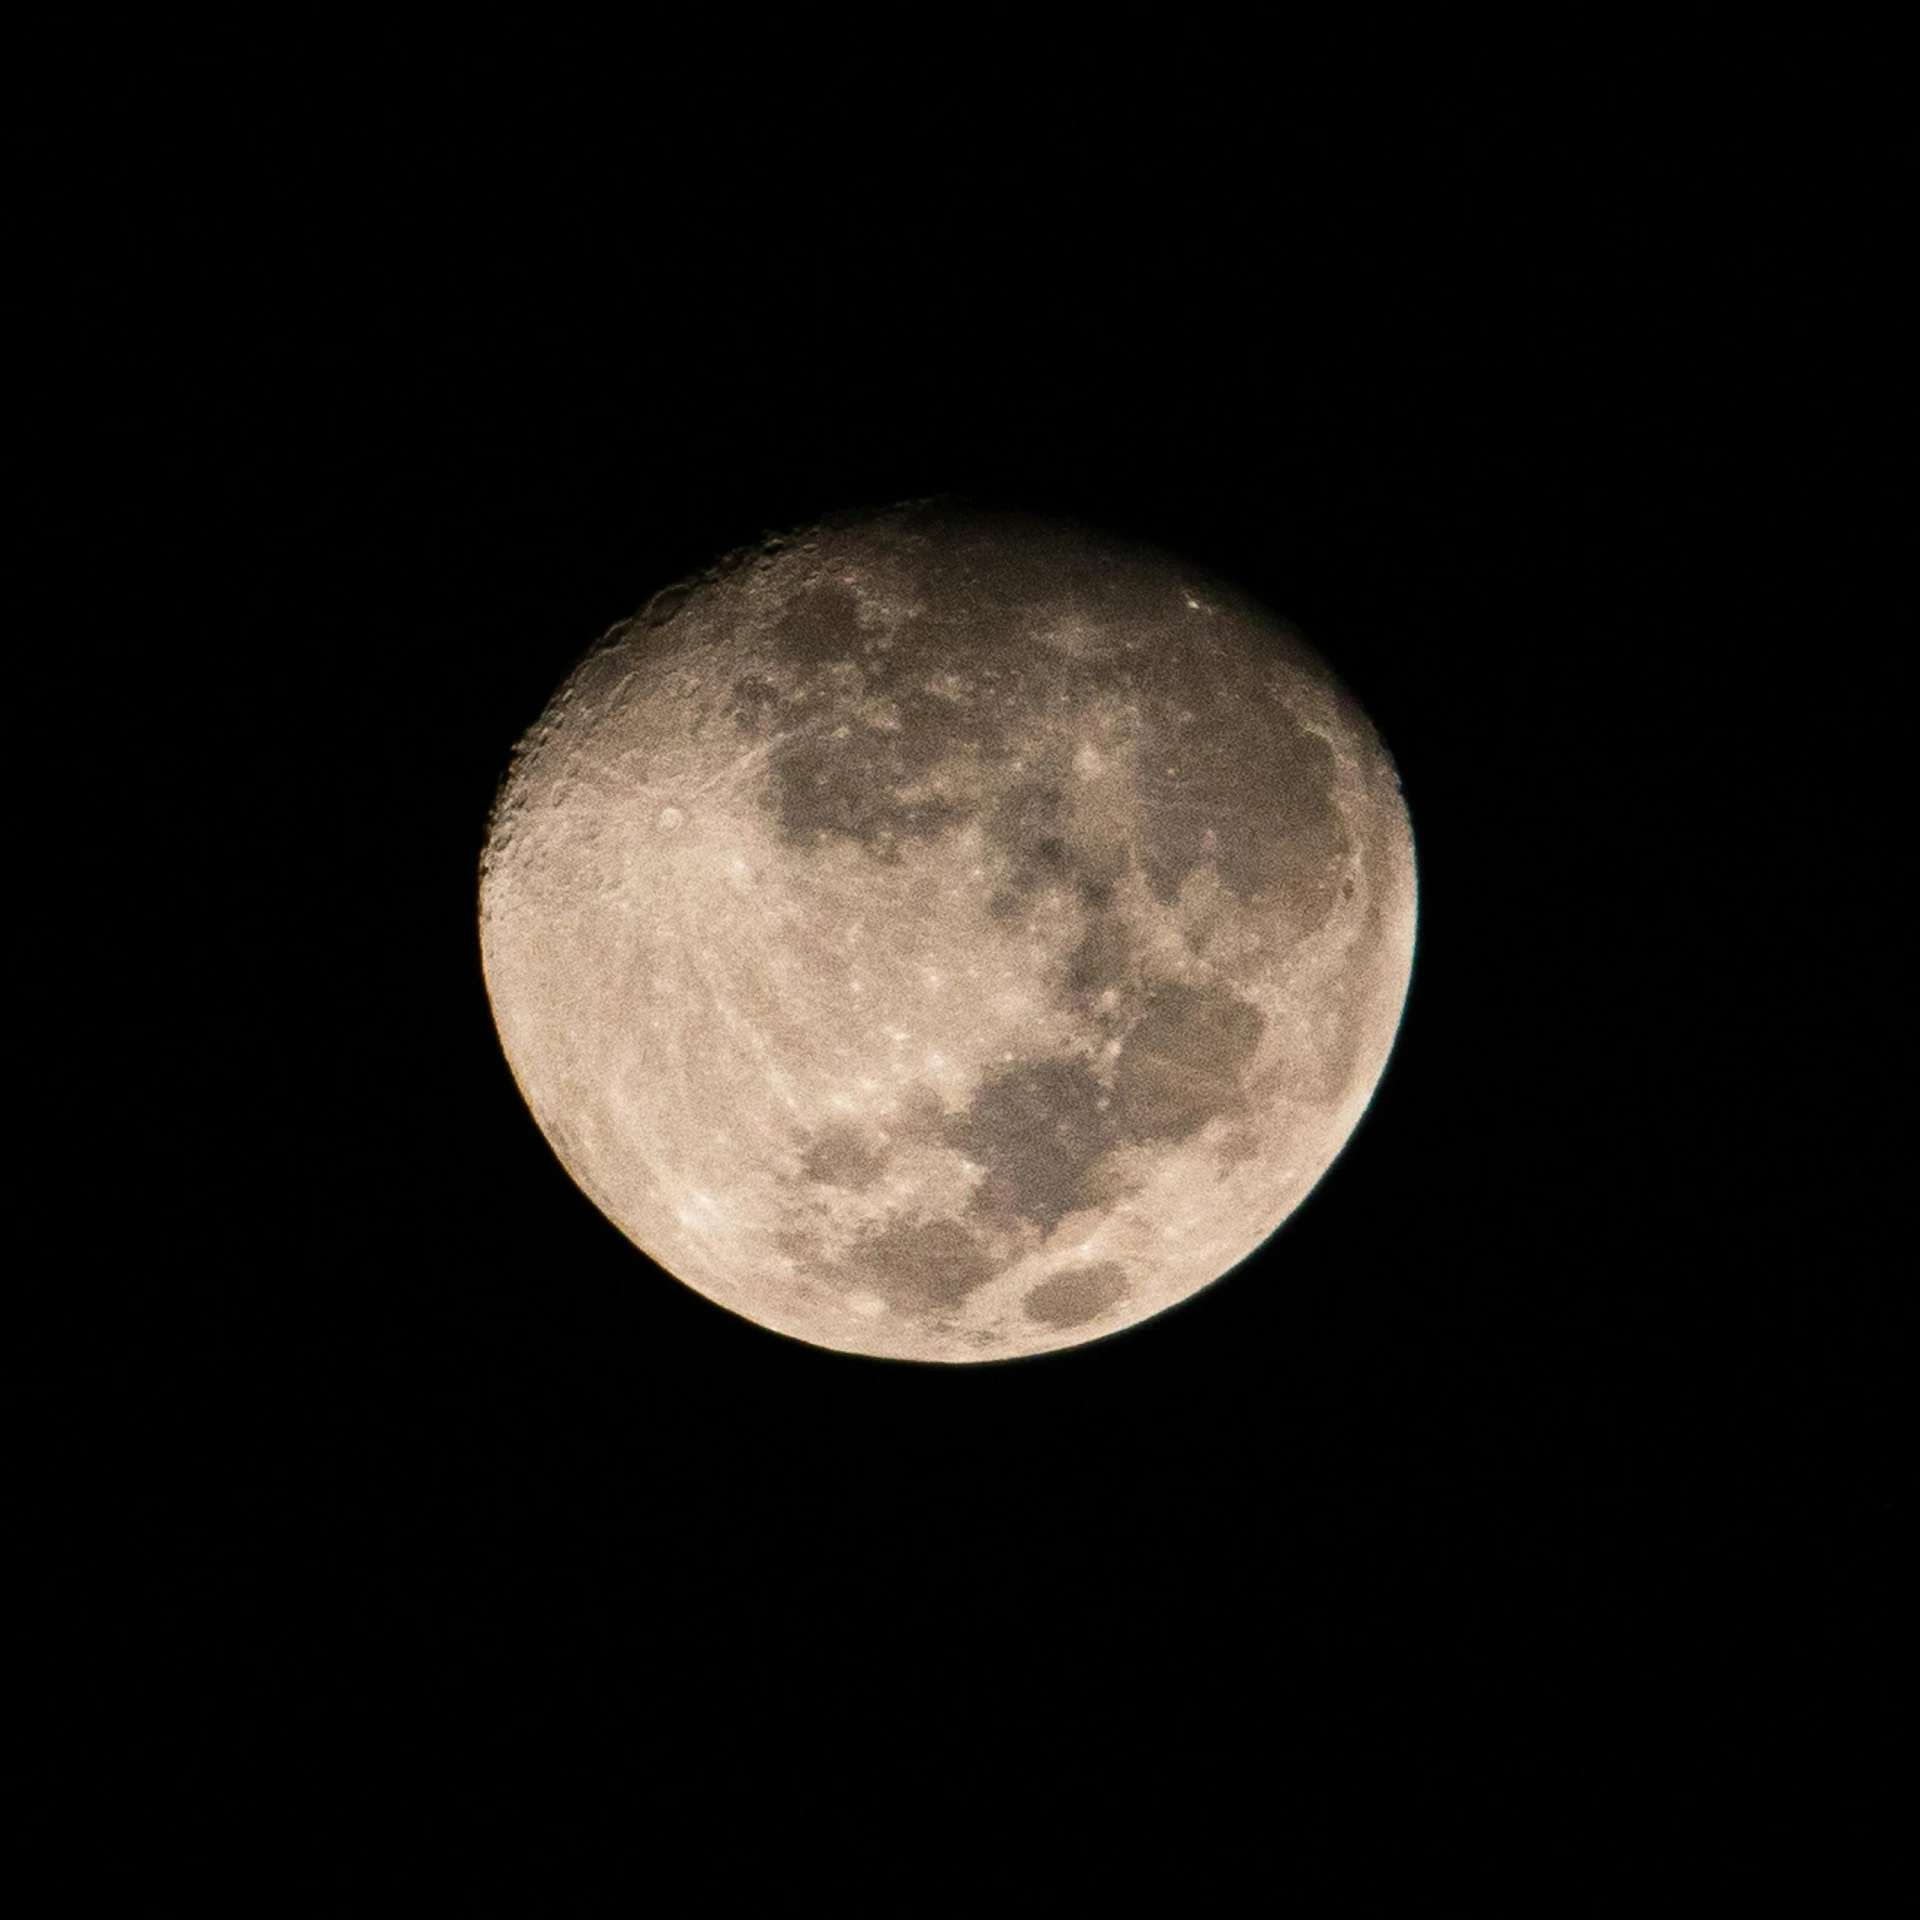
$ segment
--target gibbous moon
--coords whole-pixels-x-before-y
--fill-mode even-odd
[[[517,749],[491,820],[479,894],[483,966],[500,1040],[535,1119],[578,1186],[652,1259],[720,1306],[796,1339],[847,1352],[937,1362],[994,1361],[1069,1347],[1142,1321],[1207,1286],[1263,1243],[1308,1194],[1359,1122],[1388,1059],[1409,984],[1417,918],[1413,839],[1392,764],[1370,724],[1316,654],[1267,612],[1179,560],[1088,529],[920,501],[774,539],[660,595],[591,650]]]

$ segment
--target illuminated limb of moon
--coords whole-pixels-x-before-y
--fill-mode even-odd
[[[1144,1319],[1202,1288],[1257,1248],[1304,1198],[1356,1126],[1386,1064],[1408,985],[1416,922],[1412,837],[1391,764],[1369,724],[1312,651],[1254,606],[1169,559],[1078,529],[917,504],[821,527],[723,564],[611,633],[574,673],[519,749],[495,811],[480,890],[483,960],[500,1039],[534,1116],[576,1181],[638,1246],[700,1293],[767,1327],[833,1349],[942,1362],[1006,1358],[1073,1345]]]

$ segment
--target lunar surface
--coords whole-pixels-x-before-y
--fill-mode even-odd
[[[479,892],[484,971],[502,1046],[537,1123],[580,1188],[652,1259],[711,1300],[769,1329],[831,1349],[931,1362],[981,1362],[1068,1348],[1144,1320],[1212,1283],[1268,1239],[1322,1176],[1362,1116],[1388,1059],[1408,987],[1417,918],[1413,841],[1393,767],[1371,725],[1318,657],[1270,614],[1189,565],[1092,530],[921,501],[774,539],[664,593],[592,649],[518,748],[492,817]]]

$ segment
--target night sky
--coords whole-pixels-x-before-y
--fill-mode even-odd
[[[1179,85],[1056,77],[813,71],[799,105],[765,45],[752,68],[604,63],[593,50],[344,59],[174,47],[92,72],[27,171],[38,399],[87,478],[47,694],[108,775],[59,821],[110,820],[113,854],[49,863],[79,985],[123,1095],[103,1113],[98,1069],[56,1075],[45,1098],[63,1227],[35,1283],[65,1308],[46,1451],[81,1543],[36,1574],[84,1654],[47,1658],[74,1748],[43,1774],[53,1813],[124,1794],[193,1851],[243,1825],[295,1879],[480,1818],[704,1876],[694,1910],[863,1895],[904,1913],[936,1882],[1173,1885],[1192,1912],[1234,1910],[1213,1873],[1315,1912],[1370,1911],[1357,1886],[1533,1887],[1537,1912],[1625,1912],[1605,1889],[1672,1854],[1706,1877],[1755,1869],[1767,1797],[1842,1746],[1873,1784],[1861,1655],[1888,1620],[1891,1281],[1871,1207],[1893,1159],[1856,1092],[1895,990],[1889,870],[1859,831],[1886,721],[1860,633],[1885,627],[1861,567],[1878,538],[1886,149],[1867,117],[1813,138],[1732,99],[1497,86],[1472,101],[1239,78],[1229,48]],[[740,1322],[653,1268],[569,1182],[520,1101],[491,1029],[474,896],[488,806],[511,747],[583,648],[657,589],[741,544],[830,510],[943,492],[1093,519],[1193,555],[1296,622],[1354,689],[1399,764],[1421,866],[1420,948],[1398,1046],[1363,1126],[1304,1208],[1233,1277],[1136,1331],[1041,1361],[945,1370],[827,1354]],[[1337,1855],[1354,1904],[1308,1894]],[[1874,1833],[1870,1790],[1835,1839]]]

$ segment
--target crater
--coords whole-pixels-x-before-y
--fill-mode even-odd
[[[1150,989],[1146,1008],[1124,1039],[1117,1064],[1113,1105],[1114,1119],[1123,1137],[1134,1142],[1184,1140],[1199,1132],[1214,1116],[1234,1109],[1241,1101],[1243,1076],[1259,1046],[1267,1021],[1259,1010],[1223,986],[1162,982]]]
[[[1104,1315],[1129,1293],[1125,1270],[1118,1263],[1106,1262],[1063,1271],[1036,1285],[1025,1294],[1022,1308],[1027,1317],[1057,1328],[1080,1326]]]
[[[760,740],[771,737],[777,729],[780,694],[771,680],[757,675],[746,675],[733,682],[730,715],[736,728],[749,739]]]
[[[1076,1058],[1041,1058],[1014,1063],[980,1086],[964,1114],[947,1123],[947,1143],[988,1169],[974,1196],[976,1207],[1003,1222],[1026,1221],[1043,1235],[1074,1211],[1096,1203],[1093,1169],[1117,1142],[1103,1091],[1089,1063]]]

